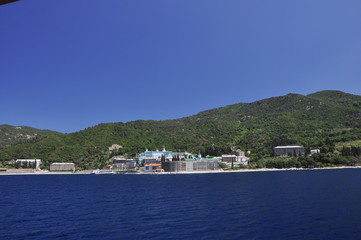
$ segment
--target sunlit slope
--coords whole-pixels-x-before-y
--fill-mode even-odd
[[[124,123],[112,123],[100,124],[75,133],[60,135],[49,136],[36,142],[23,143],[0,150],[0,159],[5,160],[15,159],[20,157],[44,159],[45,164],[56,161],[71,161],[84,168],[89,168],[93,167],[109,158],[113,154],[134,154],[145,149],[161,149],[163,146],[170,150],[187,150],[193,152],[200,152],[204,154],[215,155],[229,152],[233,149],[240,148],[261,156],[269,155],[272,147],[279,145],[297,144],[312,147],[321,147],[326,141],[339,142],[353,141],[361,139],[361,96],[353,95],[336,91],[322,91],[306,96],[295,94],[288,94],[284,96],[270,98],[250,103],[241,103],[204,111],[192,116],[179,119],[159,121],[135,121]],[[107,149],[113,144],[120,144],[123,148],[112,152]]]

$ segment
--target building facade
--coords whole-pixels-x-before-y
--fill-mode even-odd
[[[73,163],[52,163],[50,166],[50,171],[69,171],[74,172],[75,170],[75,164]]]
[[[132,159],[128,159],[120,157],[115,157],[113,158],[112,159],[112,168],[115,169],[123,169],[121,170],[128,168],[132,168],[136,166],[136,161]]]
[[[227,164],[229,166],[235,166],[244,165],[244,166],[248,165],[249,158],[245,156],[229,155],[222,155],[221,160],[222,162]]]
[[[17,159],[15,163],[16,168],[27,168],[40,169],[41,160],[39,159]]]
[[[275,156],[304,156],[305,151],[303,146],[278,146],[273,148],[273,152]]]
[[[165,172],[185,172],[206,171],[214,171],[221,170],[219,158],[215,158],[213,159],[199,159],[195,160],[177,161],[166,162],[162,163],[162,168],[163,168]]]
[[[160,163],[162,159],[162,158],[167,161],[172,161],[172,159],[176,158],[180,160],[191,159],[193,159],[197,157],[196,155],[186,152],[179,152],[167,151],[164,147],[162,151],[157,150],[155,151],[150,151],[146,148],[145,152],[139,153],[136,159],[139,163],[144,165],[147,164],[156,163]]]
[[[310,151],[310,155],[311,155],[315,154],[320,153],[320,149],[313,149],[311,150]]]

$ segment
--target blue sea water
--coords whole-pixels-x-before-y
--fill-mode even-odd
[[[24,176],[0,176],[1,201],[0,206],[0,239],[7,239],[361,239],[361,169],[338,169],[336,170],[321,170],[204,174],[162,175],[50,175]]]

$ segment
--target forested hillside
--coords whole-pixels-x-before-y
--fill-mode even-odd
[[[1,148],[28,140],[34,139],[56,134],[60,134],[61,133],[53,131],[47,130],[41,130],[29,127],[21,126],[14,126],[3,124],[4,125],[0,125],[0,148]]]
[[[56,161],[75,162],[80,168],[92,168],[104,163],[111,156],[117,154],[127,154],[132,155],[145,149],[159,149],[164,146],[170,150],[186,150],[192,152],[200,152],[204,155],[219,155],[223,153],[229,153],[238,148],[252,152],[252,156],[256,158],[270,156],[273,147],[279,145],[302,145],[309,148],[323,148],[323,151],[334,151],[336,144],[340,145],[361,140],[361,96],[353,95],[337,91],[323,91],[305,96],[297,94],[288,94],[284,96],[270,98],[250,103],[241,103],[204,111],[196,115],[179,119],[159,121],[135,121],[124,123],[104,123],[75,133],[59,135],[54,135],[11,146],[0,150],[0,160],[6,161],[18,158],[39,158],[43,160],[46,166]],[[109,151],[109,147],[113,144],[118,144],[123,147],[118,150]]]

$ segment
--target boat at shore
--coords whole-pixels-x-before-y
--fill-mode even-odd
[[[100,175],[105,175],[105,174],[107,175],[112,174],[116,174],[116,172],[114,171],[104,170],[96,169],[92,171],[91,174]]]

